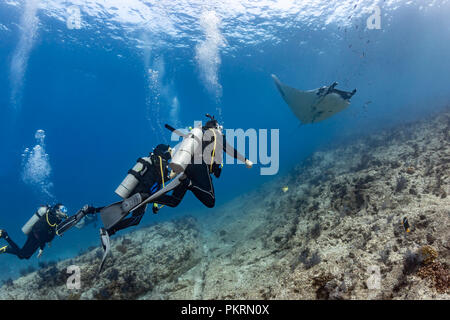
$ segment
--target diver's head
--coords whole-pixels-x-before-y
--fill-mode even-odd
[[[207,122],[205,126],[206,128],[211,129],[209,128],[214,129],[218,129],[219,126],[217,120],[211,120]]]
[[[54,206],[53,205],[52,211],[58,218],[62,220],[63,219],[67,219],[68,217],[68,213],[67,215],[68,210],[67,209],[63,204],[59,203]]]
[[[172,149],[169,145],[162,144],[158,144],[154,149],[153,152],[156,156],[160,156],[167,161],[171,159],[173,150]]]
[[[212,120],[207,121],[206,125],[205,123],[205,128],[210,129],[217,129],[222,131],[223,129],[223,128],[214,117],[208,114],[206,114],[206,117],[210,118]]]

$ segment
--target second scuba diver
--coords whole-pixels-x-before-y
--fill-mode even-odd
[[[172,150],[168,145],[160,144],[154,148],[153,152],[147,157],[138,158],[136,165],[129,171],[127,176],[121,184],[116,190],[116,193],[124,199],[124,200],[105,207],[95,207],[86,205],[74,215],[67,219],[60,227],[59,231],[61,234],[73,226],[77,226],[84,219],[93,214],[100,213],[106,230],[110,236],[118,231],[139,224],[146,210],[146,205],[132,211],[131,217],[124,218],[131,210],[126,212],[121,208],[134,206],[160,189],[169,178],[168,169],[168,160],[170,160]]]
[[[153,152],[147,157],[138,158],[136,165],[129,171],[127,176],[116,190],[116,193],[125,200],[103,207],[95,207],[88,205],[85,206],[59,226],[58,233],[61,234],[74,226],[76,226],[89,215],[100,213],[104,226],[100,231],[100,237],[104,253],[99,272],[101,271],[107,255],[110,250],[110,242],[109,237],[118,231],[129,227],[138,225],[145,213],[147,205],[140,206],[138,209],[130,210],[140,203],[146,198],[158,191],[169,179],[168,162],[171,158],[171,149],[168,145],[160,144],[154,148]],[[131,217],[125,217],[131,212]]]
[[[8,245],[0,248],[0,253],[7,253],[15,255],[20,259],[29,259],[39,248],[38,259],[42,254],[46,244],[50,244],[56,235],[61,235],[57,233],[58,227],[67,217],[67,208],[61,204],[57,204],[53,206],[41,206],[23,227],[22,230],[28,237],[22,248],[21,248],[11,239],[6,231],[0,229],[0,239],[2,238],[7,241]]]

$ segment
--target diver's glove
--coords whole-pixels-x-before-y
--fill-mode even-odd
[[[87,204],[80,210],[86,214],[92,214],[96,213],[96,208],[90,205]]]
[[[8,235],[6,231],[2,229],[0,229],[0,239],[3,238],[7,239],[8,237]]]
[[[40,258],[41,257],[43,253],[43,249],[39,249],[39,254],[38,252],[37,258]]]
[[[152,210],[153,214],[157,214],[159,210],[159,207],[157,203],[153,203]]]
[[[252,168],[253,164],[253,162],[247,159],[246,158],[245,163],[246,167],[248,168]]]
[[[172,170],[169,175],[169,178],[170,180],[176,177],[177,173],[176,172]]]

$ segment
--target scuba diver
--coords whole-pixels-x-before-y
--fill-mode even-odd
[[[41,206],[23,227],[22,230],[28,237],[23,247],[19,248],[17,244],[11,239],[6,231],[0,229],[0,239],[5,239],[8,244],[0,249],[0,253],[7,253],[15,255],[20,259],[29,259],[39,248],[38,258],[40,258],[47,243],[48,243],[49,247],[51,242],[57,234],[58,225],[65,219],[67,219],[67,209],[64,205],[59,203],[51,207],[47,205]]]
[[[171,158],[172,149],[168,145],[160,144],[154,148],[148,157],[143,157],[138,159],[136,165],[128,171],[128,175],[114,192],[125,200],[103,207],[95,207],[86,205],[57,228],[60,235],[75,225],[75,228],[84,219],[99,212],[108,235],[113,235],[118,231],[139,224],[146,210],[147,205],[135,210],[123,210],[135,206],[164,186],[165,182],[169,180],[168,162]],[[129,212],[132,212],[131,217],[125,218]]]
[[[100,213],[105,228],[109,235],[113,235],[118,231],[133,226],[138,225],[145,213],[147,206],[143,206],[135,210],[126,210],[132,208],[139,204],[146,198],[153,194],[164,186],[165,182],[169,180],[169,173],[167,164],[172,156],[172,150],[169,145],[159,144],[153,150],[148,157],[143,157],[138,159],[136,165],[128,171],[128,174],[116,190],[116,194],[120,196],[123,200],[104,207],[95,207],[88,205],[85,206],[59,226],[58,233],[61,234],[74,226],[76,226],[88,215],[92,215]],[[130,212],[133,212],[130,218],[124,218]]]
[[[198,155],[193,155],[194,163],[190,163],[189,159],[174,158],[169,166],[174,170],[172,172],[183,171],[184,173],[180,178],[180,184],[173,189],[172,195],[165,194],[153,200],[153,212],[157,213],[160,207],[157,204],[175,207],[180,203],[188,190],[192,191],[196,198],[200,200],[206,207],[211,208],[215,206],[215,194],[211,176],[212,173],[217,178],[221,176],[223,151],[246,164],[247,168],[251,168],[253,163],[238,152],[230,145],[226,142],[226,138],[223,132],[223,128],[213,116],[205,114],[210,119],[203,127],[194,129],[191,132],[197,129],[193,134],[201,135],[201,157],[195,157]],[[179,151],[176,155],[181,155],[181,157],[190,157],[181,145]],[[171,127],[166,125],[169,130],[181,134]],[[183,165],[189,163],[186,167]]]
[[[84,219],[95,214],[100,213],[104,227],[100,229],[100,236],[104,254],[99,270],[99,274],[103,267],[106,257],[110,250],[110,241],[109,237],[117,232],[126,228],[138,225],[143,217],[147,208],[146,204],[136,208],[135,207],[143,202],[143,200],[161,189],[169,179],[168,162],[172,156],[172,150],[169,145],[160,144],[153,149],[148,157],[139,158],[135,166],[129,170],[126,177],[115,191],[123,200],[105,207],[94,207],[90,205],[86,205],[74,215],[70,217],[58,226],[58,234],[62,234],[72,227],[77,225]],[[130,212],[130,216],[126,217]]]

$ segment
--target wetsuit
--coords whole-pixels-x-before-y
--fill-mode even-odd
[[[7,234],[3,238],[10,244],[6,247],[4,252],[15,255],[21,259],[29,259],[39,248],[43,251],[45,244],[51,242],[54,238],[56,234],[56,226],[63,220],[59,218],[50,210],[47,214],[43,215],[36,223],[29,234],[27,240],[21,249]]]
[[[244,163],[247,159],[239,153],[230,145],[226,141],[226,137],[218,130],[214,128],[202,127],[203,133],[202,154],[209,158],[203,159],[201,164],[189,164],[184,172],[187,178],[181,181],[180,185],[174,189],[172,195],[163,195],[153,202],[172,207],[176,207],[184,197],[187,190],[191,190],[194,194],[206,207],[211,208],[215,206],[215,195],[212,180],[210,174],[212,173],[218,178],[220,177],[223,151]],[[206,148],[211,151],[211,158],[204,154]],[[213,146],[216,141],[215,148]]]

